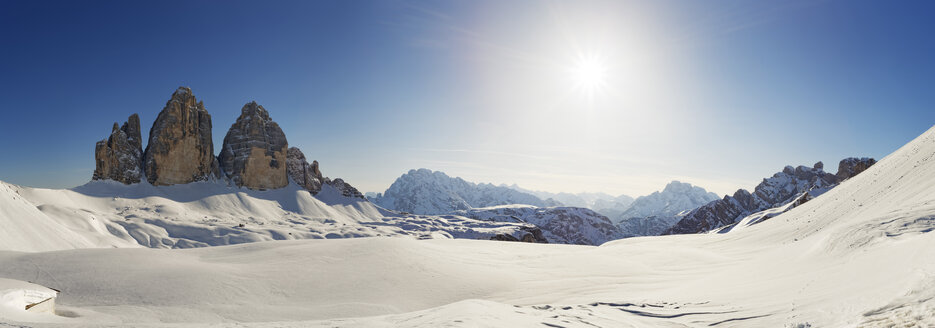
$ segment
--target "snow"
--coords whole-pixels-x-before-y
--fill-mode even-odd
[[[2,278],[0,278],[0,318],[12,318],[20,320],[35,321],[56,321],[60,319],[49,313],[43,313],[36,311],[27,311],[26,307],[56,297],[57,292],[49,288],[24,281]]]
[[[58,307],[70,315],[52,323],[34,318],[0,317],[0,325],[54,326],[59,325],[301,327],[437,327],[595,327],[774,327],[935,326],[935,217],[935,127],[865,171],[816,198],[768,220],[725,234],[704,234],[629,238],[592,246],[516,243],[458,239],[370,238],[271,241],[192,249],[102,248],[25,253],[0,250],[0,277],[59,288]],[[19,191],[28,202],[74,209],[78,206],[103,213],[108,205],[163,205],[169,216],[184,216],[183,211],[219,212],[219,220],[234,220],[236,214],[257,214],[292,207],[309,216],[315,211],[336,213],[335,221],[353,221],[356,214],[371,210],[365,205],[348,204],[341,210],[293,195],[292,203],[277,191],[259,192],[231,191],[204,198],[195,197],[205,185],[183,186],[172,190],[142,186],[125,190],[116,201],[77,192],[6,187]],[[109,185],[88,187],[104,192]],[[276,201],[281,207],[263,205]]]
[[[29,251],[44,251],[83,248],[137,247],[174,248],[202,247],[275,240],[365,237],[372,236],[401,236],[417,238],[466,238],[487,239],[496,234],[517,234],[529,224],[479,221],[455,216],[403,215],[380,208],[363,199],[343,196],[339,191],[327,184],[316,197],[294,184],[284,188],[265,191],[256,191],[229,186],[221,182],[199,182],[181,185],[155,187],[146,183],[126,185],[112,181],[95,181],[69,190],[44,189],[21,187],[0,182],[0,222],[4,222],[4,229],[0,230],[0,250]]]
[[[515,204],[488,207],[457,211],[453,214],[475,219],[487,221],[528,223],[540,228],[549,243],[577,244],[582,245],[598,245],[611,240],[621,238],[622,235],[617,227],[613,225],[607,217],[601,215],[590,209],[573,207],[537,207],[529,205]]]
[[[453,178],[440,171],[433,171],[426,169],[412,170],[401,176],[382,194],[371,200],[384,208],[418,214],[447,214],[459,210],[509,204],[523,204],[539,206],[547,206],[546,202],[533,195],[525,193],[506,187],[489,184],[479,184],[466,181],[460,178]]]

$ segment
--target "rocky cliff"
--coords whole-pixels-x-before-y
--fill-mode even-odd
[[[313,161],[310,166],[303,152],[298,147],[290,147],[287,151],[287,158],[286,162],[287,172],[290,178],[297,184],[314,195],[320,191],[324,178],[319,169],[317,161]]]
[[[190,88],[180,87],[173,94],[154,122],[150,134],[144,155],[143,166],[147,180],[154,185],[168,185],[189,183],[219,177],[218,163],[214,155],[211,118],[202,102],[197,101]]]
[[[357,189],[344,181],[343,179],[339,178],[332,180],[326,177],[324,180],[324,184],[331,186],[338,190],[344,197],[348,197],[366,199],[362,193]]]
[[[252,189],[271,189],[282,188],[288,184],[287,167],[287,154],[288,144],[285,135],[277,123],[272,120],[266,110],[255,102],[249,102],[242,107],[241,114],[226,134],[218,160],[222,171],[235,185]]]
[[[138,114],[132,114],[121,127],[114,123],[111,134],[108,139],[97,142],[95,149],[95,157],[96,167],[91,180],[114,180],[126,184],[137,183],[141,181],[142,171],[142,144],[139,118]]]
[[[319,168],[318,162],[314,161],[309,165],[303,152],[298,147],[290,147],[287,152],[287,158],[286,162],[287,170],[290,179],[313,195],[317,195],[321,190],[323,185],[327,185],[336,189],[341,196],[366,199],[367,198],[358,190],[340,178],[332,179],[323,176]]]
[[[781,171],[757,185],[752,193],[742,189],[736,191],[733,195],[707,204],[692,211],[663,234],[683,234],[704,232],[731,226],[742,221],[748,224],[753,224],[774,217],[826,192],[848,178],[858,174],[876,162],[873,158],[848,158],[840,161],[837,175],[823,171],[824,166],[820,161],[812,167],[802,166],[795,167],[787,166]],[[743,220],[749,216],[749,220]]]

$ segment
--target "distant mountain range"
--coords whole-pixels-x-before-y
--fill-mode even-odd
[[[639,197],[626,209],[614,218],[614,222],[620,227],[625,237],[659,235],[669,228],[681,219],[681,214],[720,198],[715,193],[709,192],[702,188],[678,181],[671,181],[663,190],[654,192],[648,195]]]
[[[789,166],[760,183],[752,193],[742,190],[722,199],[700,187],[677,181],[670,182],[661,190],[635,199],[626,195],[614,196],[604,193],[557,193],[529,190],[516,185],[495,185],[487,183],[475,183],[437,171],[425,169],[411,170],[397,179],[384,193],[369,193],[367,199],[384,208],[400,212],[424,215],[459,215],[482,220],[531,224],[541,228],[546,238],[553,242],[596,245],[611,240],[628,237],[707,232],[717,229],[721,232],[729,231],[736,225],[751,225],[778,215],[831,189],[844,180],[861,172],[876,162],[871,158],[848,158],[841,161],[837,174],[825,173],[821,161],[812,167],[801,166],[794,168]]]
[[[552,199],[560,203],[565,206],[588,208],[608,217],[615,217],[619,215],[628,208],[633,202],[635,198],[623,194],[616,196],[601,192],[593,192],[571,193],[564,192],[556,193],[541,191],[536,191],[522,188],[516,184],[507,187],[523,192],[534,195],[542,199]]]
[[[717,229],[723,232],[729,231],[737,225],[745,226],[754,224],[779,215],[832,189],[842,182],[862,172],[877,162],[871,158],[845,158],[839,162],[838,172],[834,174],[825,172],[823,162],[818,162],[811,167],[803,166],[794,167],[788,166],[758,184],[752,193],[743,189],[737,190],[733,196],[726,196],[722,199],[709,203],[686,214],[673,226],[665,231],[665,234],[682,234],[706,232]]]
[[[401,176],[382,194],[377,194],[370,198],[372,202],[384,208],[403,212],[428,215],[445,214],[460,210],[466,210],[501,205],[522,204],[540,207],[561,205],[558,202],[543,200],[536,196],[509,188],[489,184],[468,182],[458,177],[450,177],[443,172],[424,169],[412,170]]]
[[[663,190],[635,199],[626,195],[614,196],[604,193],[553,193],[524,189],[515,184],[511,186],[468,182],[461,178],[449,176],[443,172],[425,169],[411,170],[400,177],[382,194],[368,193],[368,198],[374,203],[384,208],[401,212],[423,215],[437,215],[452,214],[487,220],[528,223],[540,227],[551,242],[583,244],[598,244],[618,238],[660,234],[678,221],[677,214],[690,210],[717,199],[717,195],[698,187],[676,181],[669,183]]]

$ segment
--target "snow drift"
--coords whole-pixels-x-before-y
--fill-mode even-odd
[[[112,181],[95,181],[69,190],[29,188],[0,182],[0,220],[5,228],[0,230],[0,250],[42,251],[84,248],[140,247],[163,248],[190,248],[276,240],[338,238],[381,236],[406,236],[418,238],[466,238],[487,239],[497,234],[521,235],[528,224],[479,221],[455,216],[433,216],[403,215],[380,208],[363,199],[344,196],[330,185],[325,185],[315,197],[293,183],[285,188],[263,191],[233,187],[217,182],[201,182],[170,186],[153,186],[146,183],[127,185]]]

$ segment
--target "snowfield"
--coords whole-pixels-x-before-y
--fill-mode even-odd
[[[139,195],[122,194],[115,200],[76,191],[32,189],[3,185],[14,194],[2,194],[14,205],[21,198],[27,201],[8,211],[4,200],[2,220],[52,220],[30,231],[23,221],[13,221],[12,226],[39,234],[1,243],[4,248],[54,248],[67,250],[44,252],[0,251],[0,277],[59,289],[58,316],[48,314],[40,318],[2,317],[0,326],[112,325],[116,326],[359,327],[850,327],[935,326],[935,192],[935,127],[860,174],[811,201],[762,222],[727,233],[628,238],[594,246],[515,243],[460,239],[370,238],[271,241],[189,249],[118,248],[114,249],[71,249],[67,248],[124,246],[137,239],[109,231],[91,239],[96,220],[106,215],[105,230],[119,229],[118,219],[143,220],[154,211],[172,223],[171,217],[209,217],[228,226],[253,215],[256,226],[285,214],[262,205],[273,199],[309,218],[334,216],[335,223],[370,222],[366,217],[381,209],[337,202],[323,206],[305,198],[289,202],[271,195],[285,191],[223,193],[206,200],[185,193],[186,187],[158,197],[143,189]],[[69,220],[52,218],[53,213],[77,211]],[[110,217],[116,207],[127,207],[125,216]],[[265,228],[250,228],[262,237]],[[63,241],[38,241],[46,236]]]
[[[255,191],[233,187],[217,182],[199,182],[183,185],[155,187],[146,183],[127,185],[111,181],[95,181],[69,190],[29,188],[0,182],[0,220],[5,227],[0,232],[0,250],[41,251],[81,248],[143,247],[160,248],[184,248],[214,246],[264,241],[302,239],[327,239],[378,236],[406,236],[418,238],[458,238],[487,239],[496,234],[522,235],[528,224],[479,221],[456,216],[403,215],[380,208],[362,199],[342,196],[338,190],[327,184],[315,197],[293,183],[285,188],[266,191]]]

